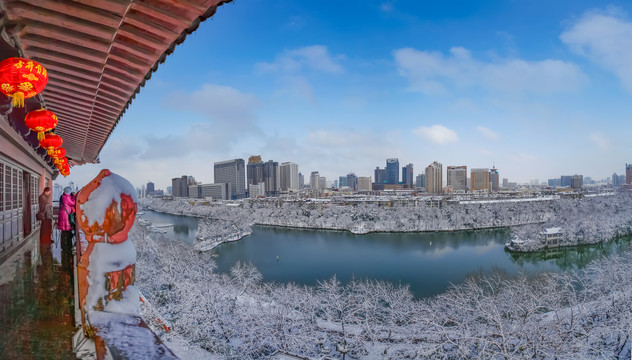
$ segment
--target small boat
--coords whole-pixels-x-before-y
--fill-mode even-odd
[[[172,227],[175,225],[173,224],[154,224],[154,227],[159,228],[165,228]]]
[[[146,213],[142,211],[136,213],[137,217],[139,215],[143,215]]]
[[[139,218],[137,221],[138,224],[143,226],[147,226],[151,225],[151,222],[148,220],[143,218]]]

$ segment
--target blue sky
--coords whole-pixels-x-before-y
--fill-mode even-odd
[[[266,160],[297,162],[303,175],[315,170],[332,180],[351,171],[360,176],[372,176],[375,166],[384,167],[386,157],[398,157],[401,166],[413,162],[415,175],[436,159],[444,165],[466,165],[470,168],[494,166],[513,183],[577,173],[599,179],[624,171],[624,164],[632,162],[631,121],[632,111],[632,3],[592,1],[385,1],[351,0],[342,2],[237,0],[222,7],[167,58],[134,101],[101,153],[101,164],[74,167],[66,181],[84,184],[105,167],[129,179],[136,187],[150,180],[163,190],[174,176],[191,175],[205,183],[213,181],[213,162],[259,154]]]

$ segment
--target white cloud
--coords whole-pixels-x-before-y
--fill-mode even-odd
[[[336,61],[342,56],[331,57],[326,46],[318,45],[313,45],[290,50],[286,50],[277,56],[274,62],[269,63],[265,62],[259,63],[254,66],[261,72],[271,72],[296,73],[305,70],[336,74],[344,72],[344,68]]]
[[[611,7],[604,11],[590,11],[586,13],[569,29],[560,35],[560,39],[574,51],[615,74],[629,91],[632,91],[632,22],[625,20],[623,15],[617,8]]]
[[[454,142],[458,141],[458,137],[456,133],[452,130],[448,128],[441,125],[432,125],[434,126],[427,127],[423,126],[416,128],[413,132],[431,142],[438,144],[445,144]]]
[[[169,99],[173,99],[173,104],[179,107],[185,104],[187,109],[204,114],[209,120],[213,121],[215,125],[228,125],[232,127],[248,128],[253,126],[255,119],[255,111],[260,105],[260,101],[255,95],[242,92],[232,87],[212,84],[204,84],[201,89],[189,94],[180,92],[172,95]]]
[[[477,128],[476,129],[484,136],[489,139],[496,139],[500,136],[497,133],[490,129],[482,126],[477,126]]]
[[[590,134],[589,138],[591,142],[592,142],[603,151],[605,151],[609,149],[611,144],[610,139],[603,134],[603,133],[596,132],[591,134]]]
[[[400,75],[406,78],[409,82],[411,91],[417,91],[428,94],[438,94],[450,92],[450,88],[462,89],[472,87],[478,87],[489,90],[505,92],[528,92],[546,94],[559,91],[573,91],[587,83],[587,78],[575,64],[559,60],[526,61],[519,59],[505,59],[494,63],[481,61],[473,58],[469,50],[461,47],[452,47],[448,56],[438,52],[430,52],[407,48],[398,49],[393,53]]]

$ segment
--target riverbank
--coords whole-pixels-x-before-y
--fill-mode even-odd
[[[224,204],[194,205],[185,200],[142,199],[141,204],[150,209],[175,215],[194,216],[205,220],[200,223],[199,235],[203,241],[221,239],[228,240],[236,234],[252,232],[252,225],[276,226],[299,229],[347,231],[355,235],[395,232],[409,233],[466,231],[501,228],[511,228],[514,241],[511,251],[524,252],[538,251],[546,248],[546,243],[539,234],[548,227],[560,227],[564,234],[559,243],[560,246],[570,246],[608,241],[616,237],[632,234],[632,192],[623,192],[607,196],[587,197],[576,199],[553,199],[549,201],[524,201],[518,202],[492,201],[432,206],[421,204],[417,206],[396,206],[389,207],[376,204],[348,205],[344,206],[303,201],[289,201],[267,202],[251,200],[229,206]],[[212,248],[209,244],[203,248]]]

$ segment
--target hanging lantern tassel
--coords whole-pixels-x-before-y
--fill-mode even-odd
[[[24,93],[22,92],[16,92],[11,95],[13,102],[13,106],[17,108],[21,108],[24,107]]]

